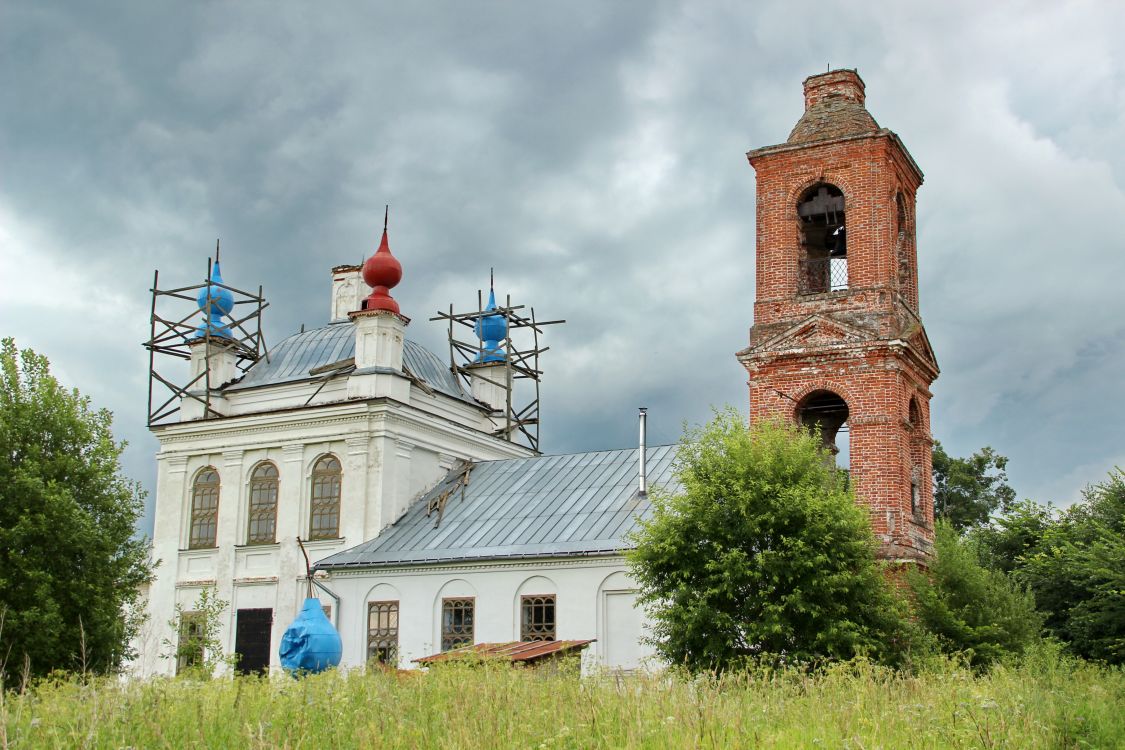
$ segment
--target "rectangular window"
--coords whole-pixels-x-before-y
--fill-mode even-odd
[[[177,660],[176,671],[179,673],[192,667],[202,666],[204,658],[204,628],[205,622],[203,612],[182,612],[180,618],[179,636],[176,654]]]
[[[475,600],[470,598],[443,599],[442,606],[441,633],[441,651],[443,652],[474,644],[474,612]]]
[[[521,597],[521,626],[520,639],[525,642],[534,641],[552,641],[556,639],[556,599],[554,595],[532,595]]]
[[[369,618],[367,648],[368,661],[396,668],[398,660],[399,603],[395,601],[369,602]]]

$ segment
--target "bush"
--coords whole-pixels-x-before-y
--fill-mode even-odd
[[[1040,607],[1046,615],[1046,626],[1049,633],[1067,643],[1074,654],[1115,664],[1125,664],[1125,472],[1114,470],[1107,480],[1086,489],[1083,502],[1072,506],[1043,531],[1037,546],[1023,557],[1016,574],[1031,586]]]
[[[915,600],[915,610],[921,624],[937,637],[943,650],[950,653],[963,652],[974,667],[986,666],[1006,657],[1022,654],[1027,647],[1038,640],[1043,618],[1035,610],[1033,596],[1001,571],[987,569],[981,563],[981,549],[973,539],[959,536],[955,528],[947,522],[938,522],[935,543],[936,558],[930,572],[912,571],[908,578]]]
[[[711,423],[686,433],[678,451],[678,475],[684,491],[674,495],[653,492],[653,515],[635,536],[636,548],[627,555],[654,625],[653,644],[662,658],[692,671],[725,670],[748,659],[816,663],[865,655],[882,662],[895,662],[901,655],[906,631],[900,601],[892,592],[875,560],[876,546],[866,510],[860,508],[816,436],[789,424],[761,423],[748,430],[736,410],[719,413]]]

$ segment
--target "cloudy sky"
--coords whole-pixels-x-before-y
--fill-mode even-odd
[[[396,292],[414,339],[443,352],[444,331],[426,318],[451,304],[469,308],[494,265],[499,291],[567,323],[548,332],[542,437],[545,452],[628,446],[635,440],[635,406],[648,405],[653,438],[673,442],[684,423],[705,421],[712,405],[746,404],[745,374],[734,358],[752,321],[755,190],[746,150],[783,141],[803,110],[801,81],[829,66],[859,68],[874,118],[900,135],[927,176],[917,204],[922,313],[943,372],[934,386],[933,431],[954,455],[988,445],[1010,457],[1009,476],[1020,495],[1065,505],[1125,457],[1125,236],[1113,228],[1125,210],[1125,5],[1105,2],[825,3],[807,6],[790,2],[342,3],[64,3],[7,1],[0,14],[0,332],[49,356],[56,374],[114,412],[128,473],[152,487],[156,444],[145,429],[149,291],[155,267],[167,282],[198,283],[217,236],[222,238],[224,277],[237,287],[265,286],[267,342],[327,320],[330,266],[359,261],[377,246],[384,203],[391,203],[391,244],[406,273]]]

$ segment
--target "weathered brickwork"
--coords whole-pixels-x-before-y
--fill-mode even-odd
[[[748,157],[757,174],[756,298],[749,347],[737,355],[749,373],[751,420],[775,416],[806,421],[820,409],[844,409],[850,434],[850,472],[858,497],[867,504],[884,559],[925,562],[932,548],[933,520],[929,388],[939,371],[918,313],[917,255],[914,240],[914,204],[923,175],[895,133],[879,127],[864,108],[864,85],[855,71],[834,71],[806,80],[806,113],[787,143],[751,151]],[[797,205],[825,184],[843,192],[843,217],[825,220],[846,222],[846,241],[816,249]],[[809,268],[828,268],[828,255],[822,262],[812,255],[831,252],[833,273],[847,278],[845,288],[808,289]],[[847,404],[835,408],[825,400],[827,392]]]

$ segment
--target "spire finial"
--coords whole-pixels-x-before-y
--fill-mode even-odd
[[[389,295],[389,289],[398,284],[402,276],[402,266],[391,253],[387,236],[387,227],[389,215],[389,203],[385,207],[384,228],[380,244],[376,252],[365,261],[362,267],[362,277],[368,286],[372,287],[372,292],[362,303],[362,310],[382,310],[396,313],[400,313],[398,303]]]
[[[218,263],[220,255],[220,240],[221,239],[217,238],[216,243],[215,262]]]
[[[508,324],[505,315],[498,314],[494,286],[494,269],[490,267],[490,291],[487,304],[482,312],[487,313],[477,320],[474,329],[478,337],[482,341],[481,351],[473,362],[477,363],[493,363],[505,361],[505,353],[500,341],[506,338],[508,331]]]

